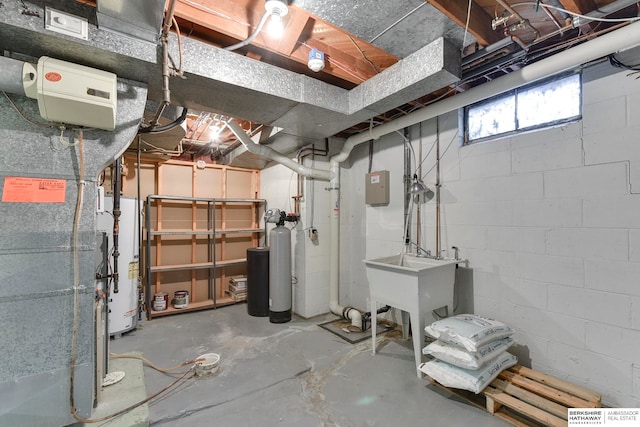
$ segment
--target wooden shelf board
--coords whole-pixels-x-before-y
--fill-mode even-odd
[[[221,297],[223,298],[218,298],[216,302],[217,303],[217,307],[221,306],[225,306],[243,302],[245,301],[237,301],[235,300],[231,297]]]
[[[214,235],[213,231],[201,230],[163,230],[161,231],[152,231],[149,233],[153,236],[172,235],[185,235],[189,236],[196,235]]]
[[[168,315],[194,311],[208,309],[214,307],[214,303],[212,299],[196,302],[190,302],[186,308],[179,309],[175,308],[170,305],[165,311],[159,311],[151,310],[151,317],[155,317]]]
[[[232,234],[247,233],[251,233],[262,232],[266,231],[262,228],[247,228],[243,229],[228,229],[216,231],[216,235]]]
[[[216,261],[216,267],[223,267],[241,264],[246,263],[246,258],[240,258],[242,259],[238,259],[224,260]]]
[[[155,273],[172,271],[185,270],[210,269],[214,269],[214,264],[211,262],[206,262],[204,263],[182,264],[170,265],[154,266],[150,269],[151,273]],[[216,261],[215,266],[216,268],[220,268],[229,266],[242,264],[246,262],[246,258],[239,259],[223,260]]]
[[[182,264],[169,265],[157,266],[152,266],[150,269],[151,273],[165,272],[172,271],[185,270],[208,269],[213,268],[213,263],[209,262],[204,263]]]

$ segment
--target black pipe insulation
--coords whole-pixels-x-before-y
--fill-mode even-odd
[[[361,326],[362,331],[369,329],[369,325],[372,316],[372,312],[366,312],[362,314],[362,328]],[[388,305],[384,305],[386,306],[380,308],[376,311],[376,315],[381,314],[387,312],[392,308]]]
[[[114,264],[113,271],[113,287],[114,293],[119,293],[119,287],[118,259],[119,255],[119,219],[121,215],[120,205],[121,171],[121,160],[119,157],[115,163],[115,169],[113,179],[113,221],[113,260]]]
[[[383,307],[379,308],[376,312],[376,314],[381,314],[387,312],[391,309],[391,306],[387,305],[386,305]],[[363,321],[364,319],[369,320],[371,317],[371,312],[366,312],[362,314]]]
[[[186,119],[189,110],[185,107],[183,107],[181,115],[172,122],[168,124],[162,126],[158,126],[152,127],[153,126],[145,127],[140,127],[138,133],[147,133],[154,134],[166,132],[175,128],[176,127],[181,125]]]

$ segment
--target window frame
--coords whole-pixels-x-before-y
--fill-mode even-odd
[[[566,72],[513,89],[472,104],[463,107],[462,112],[463,140],[461,145],[470,145],[538,130],[561,126],[582,120],[583,100],[584,88],[582,70],[577,70],[570,72]],[[519,127],[518,112],[519,107],[518,96],[519,93],[531,90],[532,88],[545,86],[552,82],[562,80],[576,75],[578,76],[580,92],[578,102],[578,114],[570,117],[546,122],[524,127]],[[494,102],[502,98],[508,98],[515,97],[514,121],[516,129],[509,131],[469,140],[469,109]]]

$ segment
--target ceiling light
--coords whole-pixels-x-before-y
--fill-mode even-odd
[[[224,127],[225,126],[221,123],[217,123],[209,126],[209,131],[210,141],[213,142],[217,140]]]
[[[282,34],[284,30],[284,26],[282,18],[287,15],[288,11],[288,7],[286,1],[280,0],[266,0],[265,4],[265,8],[266,12],[270,15],[270,22],[268,27],[268,31],[271,36],[275,38],[279,38]]]

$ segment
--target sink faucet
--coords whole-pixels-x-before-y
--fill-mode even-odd
[[[430,250],[426,250],[417,245],[416,246],[416,253],[417,257],[429,257],[431,256],[431,252]]]
[[[460,260],[459,255],[459,248],[455,246],[453,246],[450,248],[454,250],[454,258],[456,261]]]

